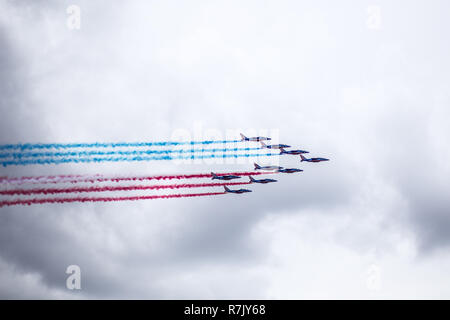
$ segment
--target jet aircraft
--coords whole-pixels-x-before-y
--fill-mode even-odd
[[[280,148],[280,155],[285,154],[294,155],[296,155],[308,153],[310,152],[303,150],[290,150],[286,151],[284,148]]]
[[[291,173],[300,172],[304,171],[302,169],[292,168],[284,168],[286,169],[281,169],[277,170],[277,172],[284,173]]]
[[[289,148],[291,146],[283,144],[270,145],[266,145],[264,142],[260,141],[261,145],[262,148],[275,149]]]
[[[265,184],[273,182],[277,182],[277,180],[273,179],[255,179],[251,176],[249,176],[250,182],[254,183],[258,183]]]
[[[225,193],[232,193],[241,194],[243,193],[252,192],[252,190],[246,189],[242,189],[232,190],[228,188],[225,186],[224,185]]]
[[[257,170],[278,170],[283,168],[279,166],[259,166],[258,164],[254,163],[254,169]]]
[[[266,140],[271,140],[271,138],[267,137],[261,137],[259,136],[255,137],[251,137],[249,138],[245,136],[241,133],[240,132],[241,140],[242,141],[253,141],[258,142]]]
[[[213,181],[214,179],[221,180],[229,180],[236,179],[240,178],[240,176],[232,175],[216,175],[215,173],[211,172],[212,178]]]
[[[306,158],[301,154],[300,153],[301,161],[301,162],[305,161],[310,162],[316,162],[329,161],[329,159],[323,158]]]

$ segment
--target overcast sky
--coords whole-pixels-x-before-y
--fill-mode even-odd
[[[156,141],[169,139],[180,130],[225,133],[230,130],[278,133],[279,141],[332,160],[326,163],[300,163],[297,157],[281,157],[280,165],[304,168],[301,174],[280,176],[278,184],[251,186],[254,193],[206,198],[113,203],[57,204],[0,208],[0,298],[277,298],[450,298],[450,44],[448,40],[450,3],[446,1],[210,1],[52,1],[0,0],[0,143],[39,142]],[[150,174],[252,169],[250,164],[183,164],[164,162],[10,167],[0,169],[1,176],[96,173],[117,174]],[[66,290],[66,267],[74,264],[81,267],[82,290]],[[72,29],[67,26],[69,4],[81,8],[81,29]]]

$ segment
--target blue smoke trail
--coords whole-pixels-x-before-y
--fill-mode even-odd
[[[262,150],[258,147],[248,147],[246,148],[227,148],[191,149],[169,150],[144,150],[122,151],[96,151],[62,152],[38,152],[6,153],[0,153],[0,159],[9,158],[11,157],[15,159],[29,158],[50,157],[86,157],[98,155],[100,156],[113,155],[127,156],[132,155],[136,156],[139,155],[164,154],[179,153],[179,154],[186,153],[195,153],[217,152],[240,151]]]
[[[18,160],[4,161],[0,162],[4,167],[11,165],[21,165],[44,164],[78,163],[87,163],[94,162],[98,163],[103,162],[120,162],[125,161],[129,162],[138,161],[171,160],[182,159],[197,159],[220,158],[232,158],[249,157],[272,156],[279,156],[279,153],[261,153],[259,154],[223,154],[219,155],[215,154],[205,155],[199,155],[193,154],[185,156],[182,155],[178,156],[171,156],[167,155],[163,156],[143,157],[138,156],[134,157],[114,157],[98,158],[94,157],[90,158],[82,158],[42,159]]]
[[[224,144],[229,143],[234,143],[241,142],[241,140],[211,140],[207,141],[199,141],[177,142],[170,141],[164,142],[132,142],[104,143],[71,143],[63,144],[59,143],[41,144],[43,143],[32,144],[28,143],[24,144],[10,144],[0,145],[0,151],[9,150],[19,150],[44,149],[52,149],[85,148],[104,148],[109,147],[113,148],[120,147],[137,147],[160,146],[194,145]]]

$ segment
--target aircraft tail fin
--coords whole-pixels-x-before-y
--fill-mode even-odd
[[[226,187],[228,186],[224,186],[224,190],[225,192],[229,192],[232,191],[228,188]]]
[[[280,150],[280,154],[286,153],[285,149],[281,147]]]
[[[255,170],[262,168],[258,165],[259,164],[254,163],[254,166]]]
[[[250,183],[251,182],[255,182],[255,179],[251,176],[249,176]]]
[[[212,178],[212,179],[216,179],[217,177],[217,175],[215,173],[211,172]]]
[[[262,141],[260,141],[261,145],[262,148],[266,148],[268,146]]]
[[[244,141],[248,138],[241,133],[240,134],[241,138],[241,141]]]
[[[300,155],[301,161],[305,161],[306,159],[301,153]]]

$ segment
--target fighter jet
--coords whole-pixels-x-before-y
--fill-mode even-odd
[[[284,148],[280,148],[280,155],[285,154],[296,155],[308,153],[310,152],[303,150],[290,150],[286,151]]]
[[[250,192],[251,192],[253,191],[248,189],[244,189],[232,190],[230,189],[225,186],[224,185],[225,193],[233,193],[240,194]]]
[[[254,169],[257,170],[277,170],[282,169],[282,167],[276,166],[262,166],[262,167],[255,163],[254,164]]]
[[[263,142],[261,140],[260,144],[261,142],[261,148],[276,149],[288,148],[290,147],[289,145],[281,144],[271,145],[267,145]]]
[[[300,156],[301,158],[301,162],[305,161],[310,162],[316,162],[329,161],[329,159],[323,158],[309,158],[309,159],[304,157],[301,153]]]
[[[291,173],[300,172],[304,171],[302,169],[292,168],[284,168],[286,169],[281,169],[277,170],[277,172],[284,173]]]
[[[273,179],[255,179],[251,176],[249,176],[250,182],[253,183],[260,183],[265,184],[273,182],[277,182],[277,180]]]
[[[221,180],[229,180],[236,179],[240,178],[240,176],[232,175],[221,175],[219,176],[212,172],[211,171],[212,179],[213,181],[214,179]]]
[[[271,138],[267,137],[261,137],[259,136],[255,137],[251,137],[249,138],[245,136],[241,133],[240,132],[241,140],[242,141],[253,141],[258,142],[266,140],[271,140]]]

